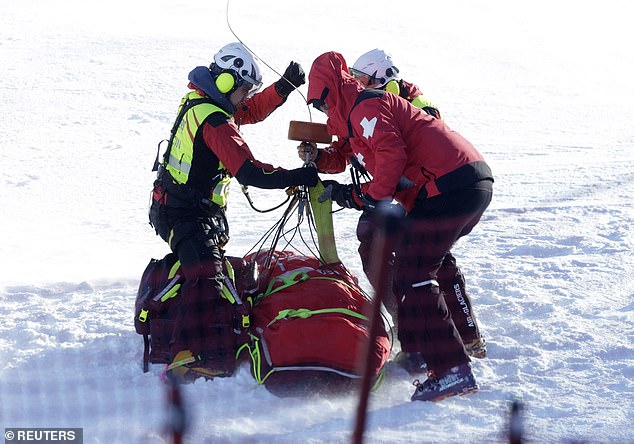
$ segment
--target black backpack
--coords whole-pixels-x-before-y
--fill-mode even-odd
[[[134,325],[137,333],[144,336],[143,371],[147,373],[150,363],[164,363],[169,364],[171,359],[169,347],[178,307],[177,300],[184,278],[180,272],[180,262],[174,253],[169,253],[162,259],[151,259],[143,273],[137,294],[135,305]]]
[[[151,259],[142,275],[135,303],[134,323],[136,332],[144,337],[143,368],[144,373],[149,370],[149,363],[159,363],[170,364],[172,358],[170,350],[170,343],[179,306],[179,298],[180,290],[185,282],[180,262],[174,253],[170,253],[161,259]],[[242,287],[247,283],[251,289],[256,278],[251,274],[255,271],[247,266],[243,258],[226,256],[224,261],[223,270],[225,278],[221,297],[233,306],[233,332],[236,337],[236,346],[247,341],[250,324],[250,312],[251,302],[250,298],[243,302],[239,295],[247,293],[244,287],[239,294],[234,284],[239,281]]]

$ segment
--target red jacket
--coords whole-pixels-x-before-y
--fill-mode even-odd
[[[256,123],[262,121],[283,103],[285,99],[279,96],[275,90],[274,83],[259,93],[252,96],[239,106],[234,117],[234,121],[228,119],[222,124],[215,126],[208,122],[203,123],[203,139],[207,147],[211,150],[230,173],[234,177],[245,162],[250,161],[256,166],[271,171],[277,168],[256,160],[246,142],[240,134],[237,125]],[[204,94],[203,92],[190,83],[190,88],[195,89]]]
[[[328,110],[328,131],[341,138],[349,137],[351,151],[374,178],[366,191],[374,199],[381,200],[394,198],[410,210],[418,194],[429,197],[470,185],[479,180],[492,178],[491,172],[483,157],[473,145],[439,119],[434,118],[405,100],[392,94],[369,89],[363,96],[371,96],[355,104],[364,88],[350,75],[345,61],[341,55],[335,52],[328,52],[318,57],[313,64],[309,75],[308,102],[324,97]],[[408,183],[410,188],[404,189],[403,183]]]
[[[346,137],[332,142],[330,146],[319,150],[319,155],[315,163],[320,171],[328,173],[339,173],[345,171],[348,164],[348,160],[353,153]],[[410,102],[417,97],[422,96],[422,92],[418,86],[414,84],[401,79],[398,82],[400,90],[400,96]],[[427,113],[435,117],[440,118],[440,112],[435,108],[423,109]]]

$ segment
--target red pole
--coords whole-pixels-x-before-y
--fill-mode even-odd
[[[365,352],[362,356],[364,366],[363,370],[354,431],[352,439],[352,444],[362,444],[365,427],[370,389],[372,384],[371,355],[371,349],[377,337],[381,323],[380,317],[381,305],[387,286],[391,284],[387,270],[390,256],[394,250],[396,234],[403,215],[402,211],[394,205],[379,205],[373,215],[377,226],[372,248],[376,259],[371,265],[370,272],[376,285],[374,298],[371,303],[371,310],[368,341],[365,348]]]
[[[167,372],[166,378],[167,390],[167,410],[166,431],[172,444],[182,444],[187,422],[186,412],[182,401],[182,397],[179,384],[172,372]]]

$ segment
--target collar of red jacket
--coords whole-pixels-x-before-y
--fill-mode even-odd
[[[318,100],[325,94],[325,103],[328,107],[328,119],[327,126],[330,133],[339,137],[348,137],[348,127],[347,123],[349,114],[359,93],[364,90],[362,85],[353,78],[349,73],[346,61],[340,53],[331,51],[321,55],[315,59],[310,69],[307,99],[309,103],[313,100]]]

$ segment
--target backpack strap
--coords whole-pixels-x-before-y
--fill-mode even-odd
[[[352,125],[350,120],[350,116],[355,107],[361,102],[365,100],[373,98],[382,97],[386,92],[382,90],[366,89],[359,94],[356,99],[348,115],[347,123],[348,127],[348,135],[349,139],[353,137]]]
[[[275,370],[266,364],[267,360],[266,355],[268,352],[265,347],[260,341],[260,338],[252,334],[250,336],[252,343],[245,343],[236,351],[236,359],[238,359],[240,354],[245,350],[248,352],[252,367],[252,373],[257,383],[261,385]],[[267,373],[263,375],[263,371]]]
[[[160,148],[163,142],[167,141],[168,145],[163,157],[165,159],[169,158],[169,155],[176,132],[186,112],[193,107],[199,104],[206,103],[214,103],[208,98],[189,99],[188,97],[183,104],[180,109],[170,133],[170,137],[169,140],[165,139],[161,140],[158,145],[156,158],[153,166],[152,171],[158,171],[160,164],[159,160],[160,154]]]
[[[362,177],[366,181],[372,180],[367,171],[360,163],[356,157],[353,155],[348,159],[351,166],[350,170],[352,181],[358,196],[362,197],[363,193],[361,187],[361,181]],[[361,102],[368,99],[380,97],[385,94],[385,90],[367,89],[359,94],[348,114],[347,126],[348,124],[348,137],[350,140],[353,136],[353,131],[350,116],[355,107]]]
[[[149,371],[149,366],[150,346],[149,335],[145,334],[143,336],[144,342],[143,363],[143,372],[146,373]]]

